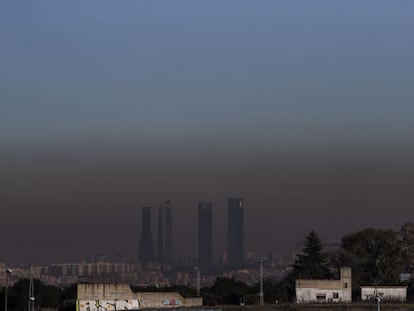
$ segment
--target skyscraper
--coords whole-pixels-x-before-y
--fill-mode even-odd
[[[169,200],[160,205],[159,209],[158,228],[158,244],[157,246],[158,250],[157,257],[159,263],[164,264],[171,264],[173,259],[172,236],[172,212],[171,203]]]
[[[212,264],[212,203],[207,203],[199,202],[198,207],[198,261],[200,266],[208,266]]]
[[[145,264],[149,262],[154,262],[154,249],[152,236],[151,223],[151,206],[142,206],[142,226],[139,245],[138,254],[138,258],[141,263]]]
[[[239,264],[243,263],[244,257],[244,223],[243,200],[240,198],[229,198],[228,201],[228,255],[228,260],[229,264]]]

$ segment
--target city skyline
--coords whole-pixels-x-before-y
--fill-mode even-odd
[[[175,260],[188,261],[198,255],[197,202],[209,202],[213,205],[212,259],[217,262],[227,249],[227,201],[229,197],[244,198],[244,250],[264,255],[269,251],[287,256],[296,251],[306,232],[313,229],[325,240],[339,240],[344,234],[369,227],[398,229],[402,224],[413,219],[414,147],[412,140],[414,107],[414,41],[410,40],[414,26],[414,5],[410,1],[367,0],[362,6],[359,0],[336,2],[317,0],[308,2],[284,1],[162,2],[158,1],[111,2],[94,0],[80,3],[46,0],[27,3],[0,1],[0,145],[0,205],[2,222],[0,228],[1,262],[61,262],[81,260],[100,253],[136,259],[142,218],[140,206],[152,206],[153,243],[158,245],[158,204],[167,198],[173,202],[172,232],[172,252]]]
[[[175,264],[172,254],[172,240],[174,229],[172,222],[172,203],[168,200],[160,205],[158,217],[157,256],[154,256],[154,248],[152,238],[151,223],[152,225],[151,206],[142,206],[141,233],[139,239],[138,255],[137,260],[145,266],[148,263]],[[244,231],[243,200],[240,198],[229,198],[227,201],[228,205],[227,222],[227,251],[228,263],[235,265],[240,265],[244,263],[245,256],[244,243]],[[197,246],[198,250],[197,257],[198,264],[202,267],[208,267],[218,263],[213,261],[213,223],[212,216],[213,214],[212,203],[198,202],[198,242]]]

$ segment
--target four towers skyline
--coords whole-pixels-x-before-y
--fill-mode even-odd
[[[172,203],[168,200],[160,205],[158,213],[157,253],[155,255],[151,228],[151,206],[142,206],[142,225],[138,251],[138,259],[142,264],[146,264],[150,262],[157,262],[164,265],[169,265],[174,262],[173,258]],[[227,263],[233,265],[242,264],[244,260],[244,212],[243,199],[239,198],[228,198],[227,215]],[[198,205],[198,265],[206,267],[213,265],[213,209],[211,203],[199,202]]]

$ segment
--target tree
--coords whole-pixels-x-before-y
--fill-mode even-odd
[[[353,271],[353,275],[354,285],[391,285],[399,283],[399,274],[402,272],[403,265],[401,246],[398,233],[388,229],[388,230],[370,228],[351,234],[347,235],[342,238],[341,251],[339,255],[340,259],[339,264],[352,267]]]
[[[322,252],[323,248],[322,243],[315,231],[311,230],[309,234],[306,236],[302,253],[296,255],[297,257],[293,265],[291,274],[295,279],[299,278],[306,279],[326,279],[331,278],[331,274],[329,268],[329,261],[327,255]]]
[[[279,294],[282,298],[280,299],[285,300],[288,296],[288,300],[292,302],[294,300],[295,290],[295,283],[296,279],[328,279],[332,277],[330,272],[328,256],[322,252],[323,248],[322,243],[317,234],[314,230],[311,230],[305,238],[304,247],[301,253],[296,255],[296,259],[292,267],[292,269],[285,277],[283,281],[279,285]]]
[[[279,280],[269,279],[269,278],[264,280],[264,299],[265,303],[274,304],[276,303],[276,301],[280,303],[285,303],[289,302],[288,287],[287,281],[283,280]]]
[[[400,230],[399,234],[399,238],[401,242],[401,247],[402,257],[403,265],[402,263],[403,272],[410,273],[413,277],[414,269],[414,223],[408,222],[403,225]],[[408,286],[407,293],[407,301],[414,301],[414,279],[410,279],[404,284]]]
[[[63,291],[55,286],[45,285],[39,280],[35,279],[33,281],[35,297],[35,306],[38,308],[57,308],[61,302],[63,298]],[[21,311],[27,310],[29,286],[30,279],[19,279],[14,285],[9,288],[9,302],[10,310]]]
[[[241,281],[237,281],[231,278],[220,277],[222,278],[217,278],[213,286],[209,288],[203,288],[201,292],[204,301],[205,298],[208,304],[240,304],[240,298],[245,297],[252,294],[252,289],[247,285]]]
[[[413,273],[414,271],[414,223],[408,222],[403,225],[400,230],[399,234],[399,238],[401,242],[401,249],[403,262],[403,266],[404,272]]]

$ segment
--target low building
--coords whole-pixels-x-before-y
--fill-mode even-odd
[[[405,302],[407,298],[407,287],[405,286],[361,286],[361,299],[364,301],[376,300],[376,297],[380,297],[382,301],[392,301]]]
[[[312,280],[300,279],[296,280],[296,303],[314,303],[343,302],[347,303],[352,302],[352,283],[351,268],[347,267],[342,267],[340,270],[340,280]]]
[[[77,289],[77,298],[76,311],[105,311],[128,310],[153,309],[176,308],[180,307],[193,308],[202,306],[202,298],[184,298],[179,293],[171,292],[133,292],[128,284],[78,284]]]

